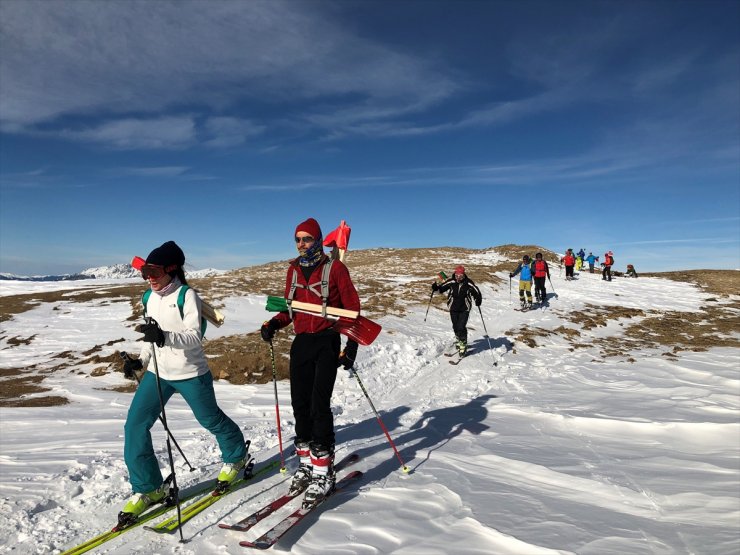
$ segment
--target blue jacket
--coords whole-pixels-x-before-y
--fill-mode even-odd
[[[521,272],[520,280],[525,281],[532,281],[532,273],[531,266],[520,263],[516,269],[513,273],[513,277]]]
[[[593,265],[598,258],[591,254],[591,255],[586,258],[586,262],[587,261],[589,265]]]

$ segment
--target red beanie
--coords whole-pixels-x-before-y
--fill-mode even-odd
[[[455,268],[454,273],[457,274],[464,274],[465,272],[464,266],[460,265],[459,265]]]
[[[315,239],[321,238],[322,236],[320,227],[317,221],[312,218],[308,218],[308,219],[299,224],[296,228],[295,233],[302,232],[308,233],[309,235]]]

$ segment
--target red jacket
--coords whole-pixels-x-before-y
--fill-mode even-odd
[[[563,260],[565,266],[571,266],[575,265],[575,257],[572,255],[565,255],[562,260]]]
[[[542,260],[538,260],[536,259],[533,263],[534,276],[539,278],[549,276],[549,269],[546,261]]]
[[[329,276],[329,291],[328,306],[358,311],[360,310],[360,303],[358,294],[351,280],[347,267],[340,260],[334,260]],[[323,268],[330,259],[326,256],[313,270],[308,283],[305,278],[303,272],[296,259],[292,261],[287,272],[286,280],[285,297],[288,298],[292,282],[294,271],[297,275],[297,285],[315,285],[314,289],[320,292],[320,286]],[[330,328],[333,324],[333,320],[294,311],[293,321],[295,333],[315,333]],[[299,286],[295,291],[294,300],[313,303],[321,305],[321,295]],[[291,320],[288,312],[280,312],[274,318],[280,324],[280,328],[287,326]]]

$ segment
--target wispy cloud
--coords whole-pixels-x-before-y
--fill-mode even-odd
[[[206,136],[203,142],[206,146],[213,148],[220,148],[236,146],[245,143],[249,138],[257,136],[265,132],[266,126],[262,125],[258,125],[249,120],[240,118],[230,117],[211,117],[206,120],[203,126],[203,131]]]
[[[163,166],[159,167],[133,167],[121,169],[119,173],[125,175],[145,177],[173,177],[182,175],[190,169],[186,166]]]
[[[154,119],[122,119],[83,129],[65,129],[58,134],[62,136],[74,140],[100,143],[119,149],[181,149],[193,145],[196,137],[195,126],[193,119],[189,117],[162,117]]]
[[[245,102],[274,104],[302,99],[316,104],[316,109],[302,114],[303,122],[315,117],[314,125],[334,126],[334,119],[361,121],[407,113],[430,105],[452,93],[456,84],[426,61],[350,33],[317,3],[254,0],[249,2],[145,1],[109,2],[49,1],[0,2],[0,30],[3,36],[4,53],[0,61],[0,120],[5,130],[28,130],[70,115],[105,115],[110,121],[117,113],[154,113],[185,105],[203,106],[203,113],[219,112],[225,117],[211,120],[204,126],[214,134],[204,138],[209,146],[230,146],[263,129],[259,123],[246,127],[239,119],[255,119],[239,112]],[[122,127],[131,127],[131,119],[119,124],[111,121],[96,131],[67,135],[71,137],[110,141],[126,148],[134,143]],[[163,137],[161,143],[150,133],[150,141],[141,144],[169,144],[176,148],[192,139],[183,131],[179,141],[174,137]],[[336,101],[320,109],[324,97],[350,100],[335,115]]]

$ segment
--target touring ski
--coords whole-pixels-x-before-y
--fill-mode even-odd
[[[146,526],[145,529],[159,533],[171,533],[177,530],[183,524],[229,494],[238,490],[241,485],[247,482],[256,476],[260,475],[277,466],[280,462],[274,461],[265,465],[255,472],[252,471],[254,462],[252,460],[245,469],[244,477],[236,480],[229,485],[228,489],[221,491],[217,489],[209,492],[203,495],[195,501],[181,510],[180,519],[175,515],[160,522],[152,526]]]
[[[219,523],[219,528],[245,532],[286,504],[303,493],[303,491],[297,491],[294,493],[288,493],[274,500],[245,518],[234,524],[230,524]],[[335,465],[335,471],[339,471],[347,467],[356,463],[360,458],[359,454],[353,453],[344,458]]]
[[[152,508],[138,517],[136,521],[124,527],[120,527],[117,525],[112,529],[86,541],[62,553],[61,555],[75,555],[87,552],[120,535],[128,531],[162,515],[175,508],[175,505],[157,505]],[[195,487],[195,490],[187,494],[181,498],[181,502],[188,501],[211,491],[215,482],[214,480],[210,480]]]
[[[338,481],[336,485],[336,489],[328,496],[318,503],[308,508],[299,508],[261,536],[253,541],[243,541],[238,544],[243,547],[249,547],[263,550],[271,547],[285,534],[300,522],[302,521],[304,517],[320,506],[332,495],[339,492],[358,480],[364,475],[361,471],[353,471]]]

